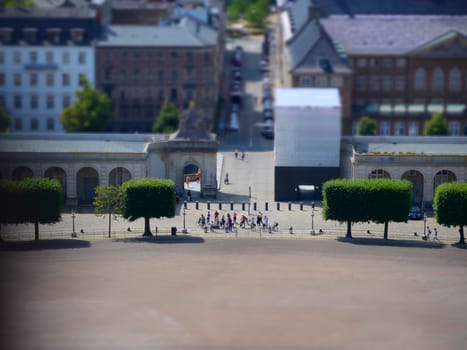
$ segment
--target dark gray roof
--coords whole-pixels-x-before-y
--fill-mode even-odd
[[[181,19],[179,23],[168,26],[132,25],[112,25],[105,28],[99,41],[97,46],[107,46],[111,47],[118,46],[128,46],[177,47],[198,47],[215,46],[217,43],[217,31],[202,23],[186,16]]]
[[[308,9],[312,2],[311,0],[297,0],[293,2],[290,2],[287,7],[287,11],[289,16],[289,20],[291,24],[292,33],[298,31],[302,26],[306,24],[309,16],[309,13]]]
[[[290,66],[290,70],[294,70],[302,61],[305,57],[311,48],[317,43],[320,38],[321,34],[321,30],[319,24],[316,20],[308,21],[299,32],[295,33],[293,37],[287,42]]]
[[[449,32],[455,31],[467,36],[467,16],[413,16],[391,15],[358,15],[353,17],[342,15],[334,15],[327,18],[321,19],[321,23],[333,40],[342,46],[346,53],[355,55],[362,54],[406,54],[415,49]]]

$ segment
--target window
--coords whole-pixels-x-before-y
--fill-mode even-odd
[[[357,90],[362,91],[366,90],[367,80],[366,76],[357,76],[355,81],[356,87]]]
[[[52,96],[47,96],[46,101],[47,110],[48,109],[53,109],[54,107],[54,97]]]
[[[38,107],[38,96],[34,95],[30,97],[30,108],[33,109],[37,109]]]
[[[408,135],[411,136],[418,136],[419,134],[419,123],[415,121],[410,121],[408,127]]]
[[[405,135],[405,130],[404,123],[402,122],[397,122],[395,123],[395,127],[394,134],[397,136],[401,136]]]
[[[30,120],[30,126],[31,130],[37,130],[38,128],[38,119],[36,118],[34,118]]]
[[[451,121],[448,123],[448,127],[449,135],[454,136],[460,136],[460,123],[457,121]]]
[[[171,59],[175,61],[176,60],[178,59],[178,53],[176,52],[171,52]]]
[[[55,44],[60,42],[60,34],[61,30],[57,28],[51,28],[47,29],[47,38],[51,43],[55,43]]]
[[[18,118],[16,118],[15,121],[15,130],[22,130],[22,119]]]
[[[370,76],[369,83],[369,90],[372,91],[378,91],[379,89],[379,77],[377,76]]]
[[[105,55],[105,62],[108,63],[112,63],[112,52],[106,52]]]
[[[396,66],[399,68],[402,68],[406,66],[406,59],[404,58],[397,58],[396,62]]]
[[[18,95],[14,96],[14,108],[17,109],[21,109],[22,107],[22,97]]]
[[[382,169],[375,169],[377,170],[373,170],[369,175],[369,179],[377,179],[390,178],[390,176],[388,172]]]
[[[54,62],[54,56],[53,52],[46,52],[46,63],[49,64],[53,64]]]
[[[79,64],[85,64],[86,62],[86,52],[79,52],[78,55],[78,60]]]
[[[310,76],[300,76],[300,80],[299,85],[302,86],[312,86],[312,80]]]
[[[210,64],[211,62],[211,56],[209,52],[205,52],[204,55],[204,63],[206,64]]]
[[[49,86],[53,86],[54,84],[54,77],[53,73],[47,73],[46,76],[46,85]]]
[[[13,54],[13,60],[15,64],[20,64],[21,62],[21,53],[16,51]]]
[[[360,67],[366,67],[367,63],[367,62],[366,58],[358,58],[357,61],[357,66]]]
[[[382,87],[383,91],[391,91],[393,86],[393,81],[392,76],[383,76],[382,79]]]
[[[159,91],[159,95],[158,99],[161,101],[163,101],[165,97],[164,89],[160,89]]]
[[[415,70],[414,84],[414,89],[417,91],[422,91],[426,90],[426,73],[424,69],[420,67]]]
[[[380,123],[380,135],[381,135],[385,136],[390,135],[390,123],[386,121]]]
[[[36,64],[38,60],[38,53],[34,51],[30,52],[29,53],[29,62],[33,64]]]
[[[191,52],[187,52],[186,55],[186,63],[188,64],[192,64],[193,62],[193,53]]]
[[[352,130],[351,131],[352,135],[357,135],[358,133],[359,126],[359,122],[357,121],[353,121],[351,126]]]
[[[4,86],[5,84],[5,75],[4,73],[0,73],[0,86]]]
[[[394,82],[395,86],[394,86],[396,91],[404,91],[406,88],[406,80],[405,76],[401,75],[397,76],[396,75]]]
[[[336,87],[340,87],[339,88],[343,86],[343,78],[339,76],[333,76],[332,78],[331,76],[331,81],[330,86]]]
[[[4,43],[8,43],[10,42],[12,37],[12,33],[13,29],[11,28],[1,28],[0,31],[0,40]],[[0,62],[0,63],[4,63],[2,62]]]
[[[380,59],[378,58],[370,58],[369,63],[370,67],[379,67],[380,65]]]
[[[21,86],[21,73],[15,73],[14,76],[14,86]]]
[[[69,107],[71,104],[71,100],[70,96],[63,96],[62,101],[62,107],[65,108]]]
[[[23,39],[29,43],[33,43],[36,41],[37,33],[37,29],[35,28],[24,28],[23,31]]]
[[[461,74],[460,70],[456,67],[455,67],[450,70],[449,77],[449,91],[452,92],[459,92],[461,89]]]
[[[328,86],[328,82],[327,77],[323,76],[316,76],[315,81],[315,86],[320,87],[324,87]]]
[[[172,80],[173,82],[177,82],[178,78],[178,72],[175,70],[173,70],[172,73]]]
[[[55,120],[52,118],[48,118],[47,121],[47,130],[54,130],[54,128]]]
[[[38,81],[38,77],[37,73],[31,73],[29,77],[29,81],[31,86],[37,86]]]
[[[83,41],[84,37],[84,30],[80,28],[73,28],[75,29],[71,29],[71,40],[75,43],[80,43]]]
[[[109,81],[112,80],[112,68],[110,67],[106,67],[104,73],[104,79],[105,81]]]
[[[62,63],[65,64],[69,64],[70,62],[70,53],[68,52],[63,52],[62,55]]]
[[[393,59],[386,57],[388,58],[383,58],[382,61],[382,66],[385,68],[392,68],[394,63]]]
[[[65,86],[69,86],[70,84],[70,75],[67,73],[63,73],[62,76],[62,85]]]
[[[173,101],[177,101],[178,96],[177,95],[177,90],[176,88],[172,88],[170,94],[170,99]]]
[[[164,61],[165,57],[165,56],[163,52],[159,52],[159,60],[160,62]]]
[[[444,74],[442,70],[438,67],[437,67],[433,70],[432,77],[432,91],[436,91],[438,92],[443,90],[444,86]]]

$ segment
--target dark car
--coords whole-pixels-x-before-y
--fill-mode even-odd
[[[411,207],[408,218],[412,220],[421,220],[423,217],[423,215],[419,207],[417,206],[411,206]]]

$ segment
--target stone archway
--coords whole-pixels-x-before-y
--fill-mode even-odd
[[[109,175],[109,185],[118,186],[131,179],[131,174],[129,170],[123,167],[117,167],[112,170]]]
[[[369,174],[368,178],[371,179],[381,179],[383,178],[390,179],[391,177],[388,172],[382,169],[375,169]]]
[[[202,175],[200,167],[198,165],[191,163],[188,164],[183,167],[184,190],[187,191],[191,191],[193,195],[194,193],[192,192],[199,193],[201,192],[201,187]]]
[[[423,174],[416,170],[408,170],[402,175],[401,179],[411,181],[413,185],[412,194],[412,202],[417,205],[421,206],[423,199],[423,193],[424,179]]]
[[[452,171],[443,169],[443,170],[437,172],[434,177],[433,182],[433,194],[437,193],[436,192],[436,188],[441,184],[447,182],[452,182],[457,181],[457,177],[456,176]]]
[[[98,172],[94,168],[88,167],[84,167],[79,170],[77,174],[77,187],[78,203],[83,204],[88,204],[92,203],[95,193],[95,188],[99,185]]]
[[[13,180],[21,180],[25,178],[32,177],[34,177],[33,171],[29,167],[23,166],[19,166],[21,167],[18,167],[13,170],[12,177]]]
[[[62,187],[64,195],[64,199],[68,198],[67,197],[67,186],[66,173],[63,168],[57,167],[50,167],[52,168],[48,168],[45,172],[45,177],[48,178],[53,179],[57,179],[60,183]]]

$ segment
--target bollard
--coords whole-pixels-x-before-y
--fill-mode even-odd
[[[184,208],[187,209],[187,201],[184,201]]]
[[[219,210],[222,210],[222,202],[219,202],[218,204]]]
[[[276,205],[277,211],[280,211],[280,202],[277,202]]]
[[[234,210],[234,204],[231,200],[230,205],[230,209],[231,211]]]
[[[245,202],[242,202],[242,211],[246,210],[245,209]]]
[[[253,204],[253,210],[256,211],[257,209],[257,204],[255,201]]]
[[[290,212],[292,205],[292,203],[290,202],[288,202],[288,209]]]
[[[211,203],[209,200],[207,203],[207,210],[210,210]]]
[[[300,202],[300,211],[303,211],[303,202]]]
[[[199,203],[197,200],[195,203],[195,209],[198,210],[199,210]]]
[[[268,211],[268,202],[265,202],[265,211]]]

